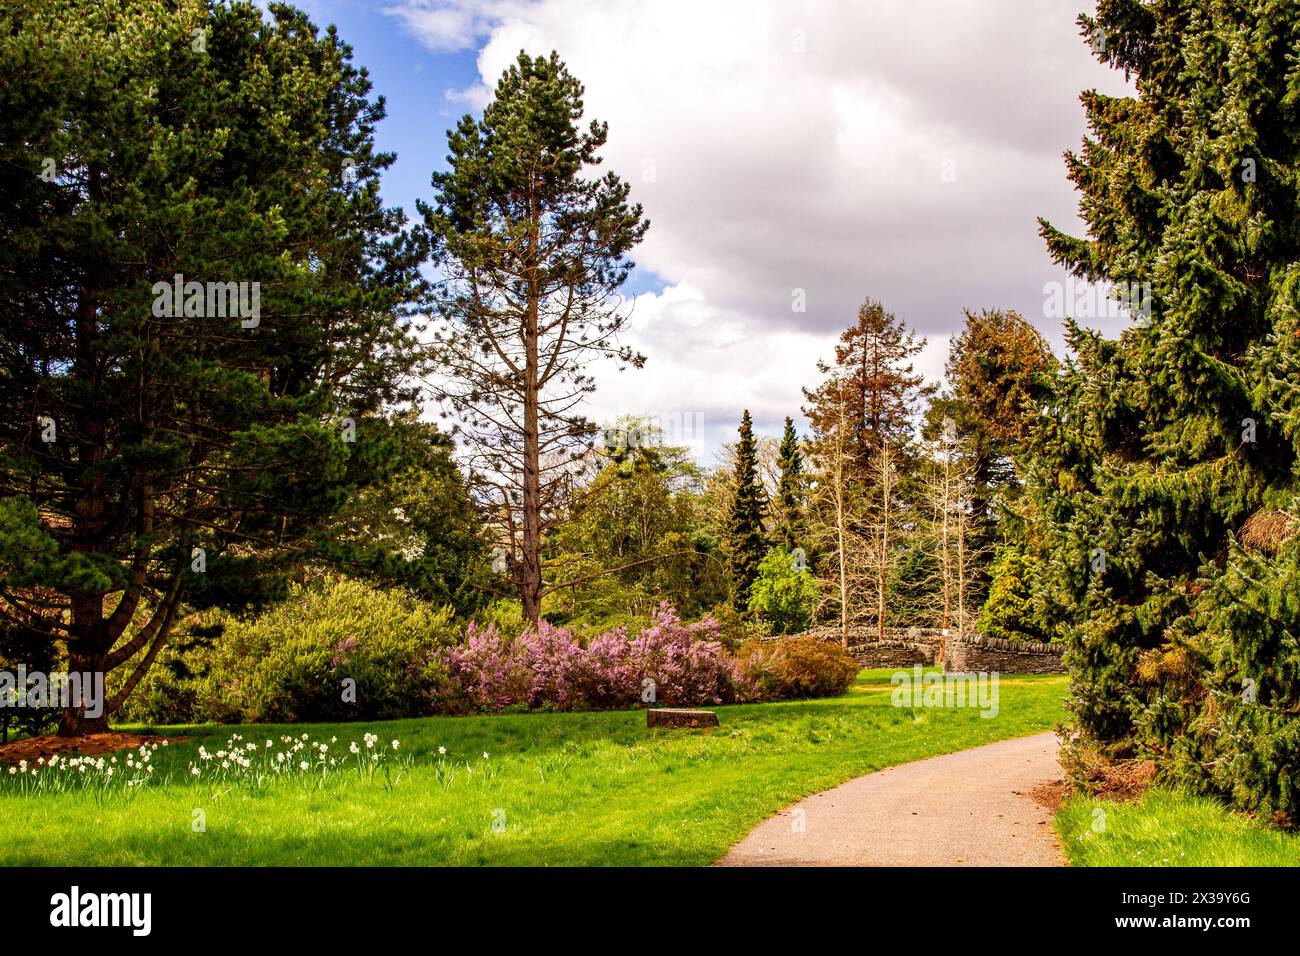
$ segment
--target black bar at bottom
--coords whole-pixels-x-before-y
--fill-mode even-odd
[[[884,941],[893,938],[918,940],[933,933],[1046,930],[1059,940],[1198,933],[1222,941],[1259,928],[1278,932],[1291,924],[1297,881],[1288,870],[1190,869],[1031,870],[1023,869],[697,869],[365,869],[105,868],[0,870],[0,908],[8,939],[92,935],[131,946],[247,936],[248,941],[336,946],[417,936],[430,942],[469,932],[494,948],[504,939],[590,941],[608,946],[696,947],[714,942],[774,944],[774,934]],[[70,925],[117,920],[117,926]]]

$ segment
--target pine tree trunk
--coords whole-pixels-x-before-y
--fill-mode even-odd
[[[85,675],[104,674],[106,665],[105,654],[100,633],[104,625],[102,614],[102,598],[97,595],[81,595],[72,601],[71,639],[68,643],[68,673]],[[80,701],[71,701],[61,714],[58,735],[66,737],[78,737],[94,733],[103,733],[109,731],[107,705],[107,700],[100,701],[102,711],[95,717],[88,716]]]
[[[536,383],[538,373],[536,335],[532,334],[529,341],[526,374],[528,378],[525,405],[523,447],[524,461],[522,515],[522,545],[520,591],[524,619],[534,625],[539,624],[542,581],[541,556],[541,512],[538,397]],[[535,318],[532,322],[535,331]]]
[[[540,292],[535,275],[530,279],[525,332],[525,357],[523,459],[522,544],[520,589],[523,618],[534,625],[539,624],[542,582],[541,553],[541,478],[539,440],[539,315]],[[530,239],[530,248],[535,251],[538,238],[535,229]]]
[[[74,528],[80,548],[89,552],[96,551],[108,520],[109,506],[100,484],[92,475],[91,469],[103,459],[106,424],[92,405],[80,408],[77,415],[77,458],[86,479],[75,509]],[[83,591],[70,595],[68,669],[70,673],[103,674],[108,650],[107,624],[103,616],[103,593]],[[73,373],[89,393],[93,394],[98,374],[97,344],[98,340],[97,303],[89,288],[83,285],[80,290],[75,326],[77,356]],[[88,717],[79,702],[70,702],[60,720],[59,735],[78,736],[108,731],[107,708],[97,717]],[[92,194],[102,197],[102,173],[93,166],[88,176]]]

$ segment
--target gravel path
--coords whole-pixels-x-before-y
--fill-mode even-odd
[[[872,773],[806,799],[759,825],[718,863],[723,866],[804,865],[855,866],[1064,866],[1052,821],[1053,812],[1031,794],[1038,789],[1048,789],[1063,778],[1057,760],[1058,740],[1052,731],[910,763]]]

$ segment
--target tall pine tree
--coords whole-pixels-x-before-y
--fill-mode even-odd
[[[733,583],[733,598],[735,606],[741,610],[747,609],[751,587],[758,571],[758,567],[767,550],[764,522],[767,510],[767,495],[758,477],[756,441],[754,437],[750,412],[746,409],[743,414],[736,454],[735,483],[729,516],[727,540],[728,567]]]
[[[805,410],[815,434],[826,434],[841,426],[840,400],[847,400],[848,439],[860,473],[868,473],[884,442],[899,446],[909,439],[919,400],[930,393],[923,387],[924,377],[915,371],[910,360],[924,348],[924,339],[918,339],[892,312],[886,311],[879,301],[867,299],[859,309],[855,323],[841,333],[833,363],[819,362],[818,370],[828,377],[816,390],[803,389],[808,404]]]
[[[790,417],[786,417],[783,434],[778,453],[779,476],[777,490],[777,500],[778,518],[774,534],[775,541],[791,551],[800,547],[806,552],[806,523],[804,514],[806,494],[805,479],[803,472],[803,459],[796,430]]]
[[[373,132],[385,109],[333,30],[320,34],[303,13],[278,3],[265,12],[250,3],[18,0],[5,6],[0,42],[0,301],[5,323],[0,359],[0,619],[64,647],[71,671],[112,674],[106,710],[97,717],[74,705],[62,717],[64,734],[99,731],[149,670],[185,607],[247,608],[279,594],[291,562],[315,551],[332,517],[354,491],[386,473],[393,446],[378,414],[403,396],[414,344],[401,314],[418,278],[419,249],[402,229],[404,216],[380,203],[378,178],[394,157],[374,150]]]
[[[419,205],[442,276],[431,299],[442,325],[435,331],[436,355],[442,369],[434,393],[456,413],[478,489],[498,521],[497,535],[510,548],[509,565],[527,621],[538,623],[543,595],[565,585],[545,579],[542,560],[545,538],[559,523],[576,466],[594,439],[597,427],[583,415],[583,400],[596,387],[589,368],[602,357],[640,368],[645,358],[617,341],[630,314],[618,292],[634,264],[627,256],[649,228],[639,205],[629,203],[630,186],[613,173],[592,175],[607,137],[607,125],[594,121],[582,126],[584,89],[556,53],[533,58],[522,52],[501,77],[480,121],[467,114],[449,135],[449,170],[432,174],[438,206]]]

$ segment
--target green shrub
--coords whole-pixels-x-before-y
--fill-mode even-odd
[[[144,723],[374,720],[414,716],[431,712],[447,677],[439,649],[459,639],[460,629],[450,608],[437,609],[401,591],[378,589],[350,579],[332,578],[317,585],[296,586],[286,603],[250,619],[215,613],[209,620],[217,638],[186,640],[160,661],[117,719]]]
[[[717,622],[719,630],[719,640],[729,651],[734,653],[748,643],[770,636],[772,632],[769,624],[761,620],[756,620],[740,612],[729,602],[723,602],[714,607],[707,615]]]
[[[742,648],[738,656],[738,679],[741,695],[747,700],[765,700],[837,696],[845,693],[859,670],[859,666],[847,649],[839,645],[814,637],[798,635],[784,637],[776,641],[754,641]]]
[[[517,637],[523,632],[525,625],[521,602],[516,599],[501,598],[494,601],[481,611],[474,615],[474,620],[483,630],[491,626],[497,633],[511,637]]]
[[[49,674],[65,666],[61,661],[54,644],[46,637],[15,625],[0,623],[0,670],[16,674],[20,666],[26,668],[28,673],[39,672]],[[61,712],[56,708],[5,706],[0,708],[0,737],[6,740],[12,736],[37,736],[55,731]],[[12,705],[15,700],[5,702]]]
[[[804,563],[785,548],[777,548],[768,553],[759,564],[757,576],[751,586],[748,607],[750,613],[770,626],[772,634],[786,634],[804,631],[810,625],[817,600],[818,593],[816,581]]]

